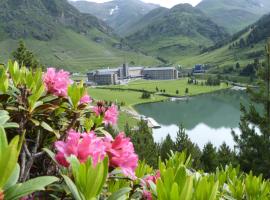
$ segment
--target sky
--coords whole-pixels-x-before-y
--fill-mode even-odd
[[[170,8],[177,4],[184,3],[188,3],[194,6],[198,4],[201,0],[141,0],[148,3],[160,4],[159,5]],[[109,0],[88,0],[86,1],[91,1],[100,3],[108,1],[111,1]],[[75,1],[77,0],[72,0]]]

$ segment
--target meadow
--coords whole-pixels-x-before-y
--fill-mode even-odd
[[[152,95],[151,98],[147,99],[142,99],[141,97],[142,93],[140,92],[125,90],[116,90],[112,88],[112,89],[93,88],[89,88],[89,95],[96,100],[100,100],[109,101],[115,102],[119,104],[123,104],[125,106],[132,106],[137,104],[154,102],[161,101],[167,99],[166,97],[158,95]]]
[[[186,88],[188,88],[190,96],[195,95],[212,92],[219,90],[228,88],[229,86],[222,82],[220,86],[211,86],[201,85],[202,80],[200,80],[198,85],[189,84],[187,83],[188,79],[186,78],[177,80],[156,81],[148,80],[141,80],[133,81],[126,85],[121,85],[107,86],[105,90],[104,87],[97,87],[88,89],[89,94],[93,99],[97,100],[101,100],[115,102],[119,104],[128,109],[132,110],[134,105],[138,104],[154,102],[163,101],[169,98],[162,95],[184,96]],[[137,120],[135,119],[129,114],[122,110],[119,117],[118,126],[119,130],[124,130],[124,125],[128,122],[131,127],[133,127],[137,124]],[[143,92],[135,91],[133,90],[145,90],[153,93],[149,99],[141,99],[142,93]],[[165,90],[165,93],[156,92],[156,87],[160,90]],[[180,94],[176,94],[176,90],[178,90]]]
[[[139,80],[131,82],[130,83],[126,85],[110,86],[112,88],[116,88],[129,90],[130,89],[141,90],[145,90],[151,92],[156,92],[158,93],[155,93],[161,95],[165,94],[173,96],[180,96],[178,97],[185,96],[186,87],[187,89],[188,87],[188,95],[193,96],[191,95],[195,95],[212,92],[219,90],[228,88],[227,84],[223,83],[222,82],[220,86],[206,86],[204,80],[198,80],[198,85],[190,84],[188,84],[188,79],[186,78],[182,78],[184,79],[172,80],[160,80],[156,81],[148,80]],[[157,92],[157,89],[160,91],[161,90],[165,90],[165,92],[161,92]],[[176,94],[177,89],[178,90],[178,94]],[[201,85],[201,82],[203,82],[203,85]]]

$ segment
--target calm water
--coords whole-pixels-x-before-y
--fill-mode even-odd
[[[238,126],[240,119],[240,102],[247,106],[248,102],[248,98],[244,91],[225,90],[214,93],[202,95],[194,97],[190,97],[189,100],[181,100],[172,102],[170,101],[138,105],[135,108],[140,114],[154,118],[163,128],[153,130],[154,137],[156,142],[159,142],[167,136],[169,133],[173,139],[175,138],[178,130],[178,124],[182,123],[186,129],[186,131],[192,141],[198,144],[201,149],[209,141],[218,147],[224,142],[233,149],[234,143],[231,133],[232,130],[239,134],[240,132]]]

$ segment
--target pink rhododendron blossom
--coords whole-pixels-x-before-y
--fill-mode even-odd
[[[93,110],[97,116],[100,115],[104,116],[103,117],[103,121],[105,125],[115,125],[117,124],[118,116],[118,111],[117,106],[113,104],[113,105],[107,108],[101,104],[98,105],[93,108]]]
[[[150,192],[146,190],[144,190],[143,193],[143,199],[146,200],[152,200],[152,196],[151,192]]]
[[[110,125],[115,125],[117,124],[118,114],[118,110],[116,106],[114,105],[112,105],[112,106],[108,108],[105,112],[103,122],[104,120],[105,125],[112,124]]]
[[[69,72],[67,72],[63,70],[61,70],[57,72],[55,68],[47,68],[47,72],[43,75],[43,81],[48,92],[54,95],[58,96],[63,97],[67,96],[67,90],[68,86],[71,82],[70,78],[69,77]]]
[[[157,179],[160,178],[160,171],[158,170],[155,175],[150,175],[144,178],[143,180],[144,184],[146,187],[150,187],[150,181],[154,183],[155,185],[157,183]]]
[[[55,157],[59,164],[68,168],[69,164],[67,160],[69,156],[73,155],[77,157],[79,161],[83,163],[87,161],[89,157],[91,157],[93,161],[93,163],[95,166],[98,162],[103,160],[106,154],[106,147],[102,139],[97,137],[94,132],[81,134],[73,130],[68,131],[68,136],[65,142],[63,141],[59,141],[55,143],[55,146],[58,152]]]
[[[97,106],[93,107],[93,109],[94,113],[98,116],[99,115],[101,115],[105,113],[106,109],[103,105],[99,104]]]
[[[135,175],[135,170],[138,164],[138,157],[134,150],[133,144],[131,143],[129,138],[125,137],[124,133],[119,133],[115,140],[110,142],[106,141],[107,146],[107,150],[106,150],[109,157],[111,167],[120,167],[122,171],[125,175],[129,176],[132,178],[136,178]]]
[[[90,96],[86,94],[80,99],[79,105],[80,104],[87,104],[92,102],[92,100]]]

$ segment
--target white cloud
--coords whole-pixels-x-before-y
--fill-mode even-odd
[[[174,6],[175,5],[182,3],[188,3],[194,6],[198,4],[201,0],[142,0],[145,2],[158,4],[162,6],[170,8]]]
[[[160,4],[159,5],[170,8],[174,6],[175,5],[182,3],[188,3],[194,6],[198,4],[201,0],[141,0],[148,3]],[[86,1],[91,1],[99,3],[101,3],[106,2],[111,0],[88,0]],[[78,1],[76,0],[71,0],[74,1]]]

